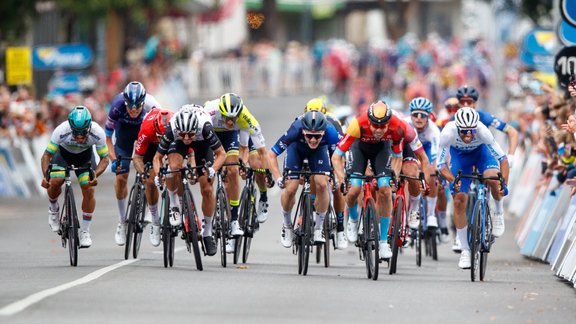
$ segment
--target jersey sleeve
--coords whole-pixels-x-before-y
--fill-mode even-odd
[[[46,148],[46,151],[51,154],[55,154],[57,152],[61,142],[61,133],[63,132],[67,122],[64,122],[55,128],[51,136],[51,138]]]
[[[340,140],[341,136],[332,124],[329,124],[326,130],[324,137],[326,141],[326,143],[330,145],[334,145],[338,143]]]
[[[401,119],[399,119],[401,123],[401,126],[404,131],[404,135],[403,139],[405,143],[408,143],[415,154],[420,154],[423,150],[423,146],[421,142],[418,138],[417,134],[413,127],[407,122]],[[395,151],[395,153],[399,153],[397,152]]]
[[[506,155],[500,146],[496,141],[494,137],[488,128],[482,124],[478,124],[478,136],[481,142],[487,145],[488,149],[493,156],[500,162],[508,157]]]
[[[340,140],[337,145],[337,150],[336,152],[340,155],[348,151],[355,140],[360,138],[361,132],[358,120],[355,116],[348,126],[344,135]]]
[[[300,119],[296,119],[292,124],[288,130],[280,137],[271,149],[271,151],[278,155],[282,154],[289,144],[297,140],[300,133],[301,126]]]
[[[492,127],[500,131],[504,131],[507,126],[506,122],[491,114],[484,111],[478,111],[478,112],[480,116],[480,121],[487,127]]]
[[[170,145],[174,140],[175,135],[174,134],[171,123],[166,129],[164,134],[161,139],[159,145],[157,149],[157,152],[161,154],[166,155],[170,146]]]
[[[221,143],[220,141],[215,133],[212,125],[210,122],[206,122],[203,127],[202,130],[202,135],[204,139],[205,139],[212,150],[214,151],[223,145]]]
[[[438,166],[439,169],[447,167],[447,161],[449,154],[450,147],[453,143],[456,130],[453,123],[448,123],[441,132],[440,135],[439,147]]]
[[[145,99],[145,109],[150,110],[154,108],[160,108],[161,106],[155,97],[150,94],[147,93]]]
[[[110,137],[113,135],[116,125],[116,124],[120,117],[121,113],[121,109],[124,105],[124,100],[123,102],[122,94],[118,94],[120,95],[115,96],[112,102],[111,106],[105,126],[105,133],[106,137]]]
[[[141,128],[138,134],[138,136],[134,148],[135,146],[135,153],[139,155],[144,156],[148,148],[149,144],[149,138],[145,132],[143,128]]]
[[[102,128],[101,126],[94,122],[92,122],[92,127],[91,125],[92,132],[96,135],[97,139],[96,143],[94,144],[96,148],[96,151],[100,158],[106,157],[109,154],[105,139],[105,132]]]
[[[440,131],[438,127],[434,123],[430,122],[429,125],[430,133],[430,137],[429,139],[431,144],[430,149],[431,159],[431,163],[436,160],[439,151]]]

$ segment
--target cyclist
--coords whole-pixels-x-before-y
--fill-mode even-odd
[[[91,246],[90,226],[95,208],[94,186],[98,183],[97,179],[106,169],[109,163],[107,146],[104,140],[104,131],[97,123],[93,122],[88,108],[81,106],[77,106],[68,114],[68,120],[60,124],[53,132],[49,143],[41,159],[41,166],[47,176],[50,163],[55,165],[50,173],[50,181],[43,177],[42,186],[47,189],[50,204],[49,209],[49,224],[53,232],[58,232],[60,228],[58,199],[62,191],[61,187],[64,182],[64,168],[70,165],[82,168],[90,163],[95,167],[95,176],[91,181],[89,172],[76,172],[83,196],[82,205],[83,219],[79,236],[80,246],[87,248]],[[100,159],[99,163],[96,165],[93,151],[92,146],[95,146]]]
[[[156,175],[153,182],[159,187],[164,178],[159,176],[160,170],[164,156],[168,155],[169,170],[177,170],[182,167],[184,159],[192,149],[194,154],[195,165],[212,164],[197,174],[202,198],[202,210],[204,217],[204,225],[202,236],[207,255],[212,256],[216,253],[216,245],[212,234],[213,216],[216,203],[211,180],[222,166],[226,158],[226,154],[220,141],[213,130],[210,116],[204,110],[202,106],[192,104],[185,105],[173,115],[165,131],[153,160],[154,171]],[[166,176],[167,188],[171,205],[169,218],[171,226],[179,226],[182,221],[180,210],[181,208],[179,192],[182,192],[180,173],[171,173]]]
[[[134,81],[129,83],[122,92],[113,98],[105,127],[106,138],[106,142],[112,163],[110,170],[116,174],[114,185],[118,208],[119,222],[115,236],[115,240],[118,245],[124,245],[126,241],[126,208],[127,204],[128,188],[127,184],[129,172],[130,160],[122,160],[119,166],[116,156],[128,157],[132,156],[134,145],[144,116],[154,107],[160,106],[154,97],[147,93],[143,85],[140,82]],[[113,135],[115,135],[115,143],[113,140]]]
[[[284,247],[288,248],[292,246],[293,230],[291,214],[299,184],[299,176],[289,176],[285,179],[280,172],[277,157],[286,151],[285,170],[292,170],[301,171],[303,159],[308,159],[310,170],[314,172],[327,172],[331,171],[328,146],[337,144],[340,137],[338,133],[321,112],[315,111],[309,111],[301,118],[297,118],[291,125],[287,132],[282,135],[268,153],[269,163],[273,175],[279,188],[284,189],[281,196],[281,205],[283,217],[283,223],[281,235],[281,242]],[[324,219],[329,206],[328,177],[324,175],[313,175],[316,196],[314,217],[315,221],[314,236],[314,241],[318,243],[325,242],[323,231]]]
[[[336,214],[337,223],[336,246],[337,249],[346,249],[348,245],[348,241],[344,233],[344,217],[345,201],[341,191],[338,190],[333,193],[334,210]],[[327,120],[336,130],[341,137],[343,136],[343,131],[340,123],[332,114],[327,112],[327,108],[324,100],[319,97],[318,98],[314,98],[308,101],[303,112],[305,113],[309,111],[319,111],[324,114]],[[334,149],[332,146],[328,148],[331,157],[333,153]],[[312,190],[312,196],[315,200],[315,191]],[[297,118],[303,118],[304,114]],[[310,187],[314,190],[314,185]]]
[[[467,236],[466,206],[468,198],[467,194],[470,183],[470,179],[463,179],[457,184],[453,183],[456,174],[460,169],[465,174],[470,174],[474,165],[483,176],[497,176],[499,169],[507,184],[509,169],[507,156],[496,142],[492,134],[485,125],[479,122],[480,116],[475,109],[468,107],[462,107],[455,115],[455,120],[448,123],[441,132],[440,153],[438,160],[438,167],[442,175],[450,182],[454,200],[454,220],[457,231],[457,235],[461,245],[461,254],[458,267],[465,269],[470,267],[470,254]],[[497,238],[504,232],[498,226],[503,223],[503,202],[502,198],[506,189],[500,190],[498,181],[490,181],[491,192],[496,204],[495,212],[493,220],[493,233]],[[446,160],[448,155],[452,156],[449,169]]]
[[[160,141],[173,114],[172,111],[159,108],[153,108],[144,118],[135,145],[135,152],[133,156],[134,167],[138,173],[143,174],[145,163],[152,162]],[[158,202],[159,194],[154,182],[154,178],[156,174],[152,168],[147,176],[145,193],[147,204],[152,217],[152,223],[150,237],[150,241],[153,246],[159,246],[160,242],[160,221],[158,211]]]
[[[412,100],[409,105],[411,116],[405,119],[416,131],[430,162],[428,170],[422,169],[423,172],[431,175],[436,173],[436,167],[435,163],[438,151],[438,147],[440,138],[440,131],[436,125],[429,118],[433,108],[432,103],[427,98],[421,97],[417,97]],[[417,229],[419,225],[420,221],[419,217],[420,195],[419,183],[411,181],[409,186],[410,198],[409,227],[413,229]],[[437,197],[437,190],[436,179],[432,177],[428,183],[429,189],[429,193],[426,198],[427,208],[427,226],[437,228],[438,223],[435,212]],[[405,157],[403,168],[404,174],[411,174],[417,176],[418,168],[416,161],[411,155],[407,161]],[[404,151],[412,155],[408,146]],[[418,192],[417,196],[412,195],[413,192]]]
[[[214,130],[226,152],[226,163],[238,163],[240,151],[249,150],[250,154],[248,160],[252,168],[267,168],[265,140],[258,122],[245,106],[241,97],[233,93],[226,93],[219,98],[205,103],[204,108],[211,117]],[[245,234],[240,227],[238,219],[240,188],[239,166],[227,166],[227,180],[225,184],[231,212],[231,234],[234,238]],[[255,178],[260,191],[260,196],[257,211],[257,219],[259,223],[265,222],[268,216],[267,188],[264,177],[258,172]],[[234,253],[235,239],[227,241],[226,252]],[[269,183],[274,183],[270,175]]]
[[[428,169],[428,159],[414,129],[398,116],[394,114],[391,108],[384,101],[378,101],[371,104],[366,112],[356,116],[347,127],[345,135],[339,142],[335,153],[332,157],[332,163],[339,183],[344,182],[344,156],[347,151],[351,151],[352,165],[350,171],[354,174],[364,174],[369,160],[374,174],[378,175],[377,212],[380,216],[380,236],[379,249],[381,258],[390,258],[393,254],[387,241],[392,207],[392,191],[389,183],[390,177],[384,174],[392,156],[391,165],[397,177],[400,173],[404,143],[408,143],[420,162],[423,169]],[[349,215],[347,227],[348,240],[352,243],[357,242],[358,228],[358,210],[357,199],[361,192],[362,183],[357,179],[352,179],[350,189],[346,197]],[[428,182],[428,174],[425,178]]]

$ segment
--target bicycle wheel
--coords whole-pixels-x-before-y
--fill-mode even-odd
[[[481,251],[481,227],[482,211],[480,207],[480,202],[477,201],[476,205],[474,206],[472,219],[470,220],[472,221],[469,227],[468,235],[471,257],[471,281],[474,282],[479,276],[480,261]]]
[[[303,212],[301,228],[302,233],[301,237],[301,241],[299,253],[300,257],[299,260],[301,261],[302,275],[307,275],[309,261],[311,242],[313,236],[311,232],[312,232],[312,208],[309,194],[304,196],[303,202],[303,206],[302,210]]]
[[[364,233],[366,240],[366,256],[365,261],[367,270],[367,274],[372,274],[368,277],[374,280],[378,280],[379,264],[379,220],[377,216],[373,199],[368,199],[366,206],[366,211],[364,221]]]
[[[486,216],[484,221],[483,234],[484,232],[483,239],[484,239],[482,251],[480,259],[480,281],[484,281],[486,271],[488,256],[491,247],[492,241],[492,231],[491,214],[488,207],[487,205],[485,214]]]
[[[184,224],[183,228],[185,240],[187,247],[189,252],[193,252],[194,257],[196,266],[199,271],[203,270],[203,268],[200,251],[198,229],[197,216],[194,203],[191,194],[188,189],[185,189],[185,192],[183,196],[182,207],[184,220]]]
[[[334,218],[334,216],[333,211],[331,206],[329,206],[328,212],[326,215],[324,222],[324,226],[323,231],[324,231],[325,243],[323,244],[324,260],[324,265],[326,268],[330,266],[330,248],[332,228],[333,223],[332,222],[332,218]]]
[[[416,234],[414,238],[415,242],[416,254],[416,265],[421,268],[422,256],[422,251],[423,231],[423,226],[421,222],[420,223],[416,231],[415,232]]]
[[[248,188],[245,187],[242,191],[240,198],[240,204],[239,208],[238,221],[240,228],[244,229],[246,234],[245,226],[248,221],[250,209],[250,199],[249,195]],[[234,264],[237,264],[240,257],[242,242],[243,237],[237,237],[234,242],[235,246],[234,249],[233,260]]]
[[[396,270],[399,247],[402,244],[401,239],[401,231],[403,230],[401,227],[401,223],[402,214],[404,206],[404,197],[398,197],[396,201],[396,205],[393,212],[392,229],[391,233],[392,235],[392,242],[391,246],[392,252],[392,257],[390,261],[389,274],[395,274]]]
[[[220,243],[220,247],[221,265],[226,268],[227,264],[227,256],[226,249],[228,233],[228,225],[226,209],[227,209],[227,201],[225,192],[223,188],[220,188],[217,193],[216,198],[216,214],[214,220],[215,220],[216,228],[215,232],[216,244]]]
[[[126,226],[127,224],[126,235],[125,252],[124,254],[125,260],[129,259],[131,250],[132,239],[132,235],[135,231],[134,228],[137,216],[137,204],[138,206],[137,197],[137,190],[136,185],[131,188],[128,200],[127,213]]]
[[[133,257],[136,259],[138,255],[145,225],[144,221],[147,207],[147,203],[145,195],[144,188],[139,186],[138,191],[139,192],[137,196],[138,206],[134,226],[133,241]]]
[[[245,263],[247,262],[251,246],[251,242],[254,234],[256,230],[257,222],[257,214],[255,206],[256,197],[255,194],[255,189],[253,189],[252,194],[249,200],[248,209],[248,213],[249,217],[245,219],[246,221],[244,224],[244,231],[245,233],[243,239],[243,245],[242,262]]]
[[[162,212],[161,219],[162,229],[163,255],[164,263],[164,267],[173,266],[174,248],[175,239],[172,233],[172,228],[169,221],[169,214],[170,206],[166,191],[162,195],[162,202],[163,206],[161,210]]]
[[[66,216],[67,222],[68,240],[68,244],[70,260],[70,266],[77,266],[78,257],[79,241],[78,233],[79,229],[79,223],[77,215],[77,211],[74,198],[72,189],[70,188],[66,196]]]

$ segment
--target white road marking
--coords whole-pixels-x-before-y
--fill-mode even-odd
[[[130,260],[126,260],[95,271],[81,278],[68,283],[63,284],[59,286],[51,288],[32,294],[25,298],[10,304],[0,309],[0,316],[11,316],[46,298],[79,285],[85,284],[96,279],[109,272],[121,267],[132,263],[138,261],[138,259],[132,259]]]

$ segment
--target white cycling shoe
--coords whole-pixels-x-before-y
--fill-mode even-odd
[[[350,243],[354,243],[357,241],[358,233],[358,222],[354,222],[349,219],[348,221],[347,228],[347,236],[348,240]]]
[[[411,229],[417,229],[420,223],[420,216],[418,211],[416,210],[412,210],[410,213],[409,217],[409,221],[408,224]]]
[[[92,242],[90,234],[88,231],[80,231],[79,235],[79,239],[80,247],[85,248],[89,248],[92,244]]]
[[[340,231],[342,232],[337,232],[336,237],[336,249],[343,250],[347,248],[348,246],[348,241],[344,233],[344,231]]]
[[[469,250],[462,250],[461,253],[458,265],[461,269],[470,269],[471,265],[471,255]]]
[[[268,209],[269,205],[267,201],[259,201],[257,211],[257,220],[259,223],[263,223],[267,220],[268,216]]]
[[[282,228],[281,237],[281,241],[282,245],[286,248],[288,248],[292,247],[293,237],[293,229],[291,225],[283,225]]]
[[[115,235],[115,241],[117,245],[122,246],[126,243],[126,223],[120,223],[117,225],[117,229]]]
[[[51,210],[50,206],[48,211],[49,217],[48,222],[50,227],[53,232],[58,232],[60,229],[60,223],[58,217],[59,213],[59,209],[55,210],[57,211],[52,211],[52,208]]]
[[[152,225],[151,228],[150,237],[150,241],[153,246],[156,247],[160,245],[160,226],[158,225]]]
[[[380,259],[386,259],[391,258],[393,254],[392,253],[390,246],[387,241],[379,241],[379,253]]]
[[[240,228],[239,223],[237,220],[230,222],[231,230],[231,235],[234,237],[242,236],[244,235],[244,231]]]
[[[502,213],[495,213],[493,218],[492,220],[492,224],[493,228],[492,229],[492,233],[495,237],[499,237],[503,235],[505,231],[505,227],[504,214]]]

